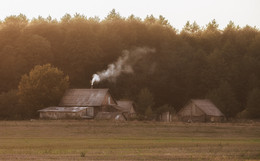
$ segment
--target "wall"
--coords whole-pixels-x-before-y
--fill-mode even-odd
[[[195,104],[191,103],[190,103],[187,105],[182,109],[181,110],[178,114],[178,115],[183,116],[191,116],[189,115],[196,116],[200,116],[204,115],[204,112],[199,109]]]
[[[222,116],[206,116],[206,121],[209,122],[221,122],[225,121],[225,118]]]
[[[102,106],[102,112],[115,112],[119,111],[119,110],[112,106],[106,105],[107,106]]]
[[[116,104],[109,92],[106,93],[108,94],[106,94],[104,99],[102,105],[107,105],[111,104],[115,105]],[[110,99],[110,104],[109,102]]]
[[[88,107],[86,110],[86,114],[87,116],[91,116],[94,117],[94,107]]]
[[[204,122],[206,121],[206,117],[204,112],[199,109],[195,104],[191,103],[190,103],[187,105],[182,109],[181,110],[178,114],[179,120],[187,122]]]
[[[180,122],[181,121],[188,122],[205,122],[206,120],[206,116],[202,115],[203,116],[185,116],[179,117]]]
[[[161,117],[160,120],[166,122],[171,122],[172,120],[172,114],[171,116],[170,112],[165,112],[163,113],[162,113],[160,117]]]
[[[81,110],[83,111],[75,112],[40,112],[40,118],[43,119],[80,119],[82,115],[83,116],[86,116],[86,110]]]

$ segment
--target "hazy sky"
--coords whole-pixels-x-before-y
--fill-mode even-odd
[[[0,0],[0,19],[3,20],[6,16],[24,14],[30,19],[40,16],[45,17],[50,16],[59,20],[66,12],[72,15],[76,13],[84,14],[88,17],[98,16],[102,20],[113,8],[122,15],[120,16],[127,17],[132,14],[143,19],[148,15],[153,14],[156,18],[160,15],[164,16],[170,23],[174,27],[178,29],[182,28],[188,20],[192,22],[196,21],[200,26],[204,26],[213,19],[215,18],[221,29],[225,27],[231,19],[237,25],[244,27],[246,24],[260,28],[260,0]]]

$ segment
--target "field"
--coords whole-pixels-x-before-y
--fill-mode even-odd
[[[70,161],[77,160],[97,160],[101,161],[120,160],[150,160],[186,160],[190,161],[205,160],[215,160],[219,161],[226,160],[260,160],[260,122],[238,123],[220,123],[216,124],[210,123],[173,123],[151,122],[115,122],[93,121],[65,120],[51,121],[37,120],[31,121],[0,121],[0,161],[9,161],[24,160],[28,161],[55,160],[66,160]]]

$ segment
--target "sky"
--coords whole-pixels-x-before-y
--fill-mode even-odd
[[[152,15],[156,17],[163,16],[167,19],[174,28],[181,30],[188,20],[191,22],[196,21],[200,26],[204,26],[214,19],[219,23],[219,28],[223,30],[230,20],[241,27],[248,25],[260,29],[260,0],[0,0],[0,20],[4,20],[7,16],[23,14],[29,19],[40,16],[45,18],[49,16],[58,20],[67,13],[73,15],[76,13],[82,14],[88,17],[98,16],[102,20],[107,16],[112,9],[115,9],[121,16],[126,17],[130,16],[132,14],[143,19],[148,15]]]

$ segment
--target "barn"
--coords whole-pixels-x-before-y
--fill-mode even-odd
[[[223,114],[210,100],[206,99],[192,99],[177,113],[179,120],[187,122],[219,122],[224,121],[225,117]]]
[[[65,92],[65,93],[60,102],[59,106],[55,107],[49,107],[38,111],[40,114],[40,118],[43,119],[54,119],[75,118],[93,118],[100,112],[119,112],[119,110],[114,107],[118,105],[116,101],[111,94],[109,90],[110,89],[70,89]]]

